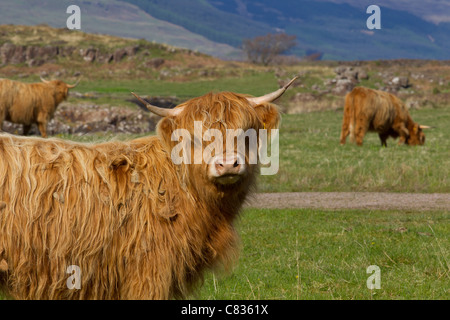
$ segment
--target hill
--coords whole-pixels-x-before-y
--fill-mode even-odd
[[[297,36],[300,45],[290,53],[302,56],[311,52],[323,52],[323,59],[340,60],[365,60],[407,58],[414,59],[449,59],[450,28],[448,24],[436,25],[408,12],[404,8],[400,10],[387,7],[382,7],[382,30],[371,31],[366,28],[367,15],[364,8],[352,6],[347,3],[337,3],[326,1],[299,0],[295,1],[285,0],[276,1],[266,0],[243,0],[229,1],[207,0],[192,0],[187,7],[182,0],[124,0],[134,4],[157,18],[180,25],[191,31],[202,35],[211,40],[237,46],[242,43],[242,39],[273,32],[283,31]]]
[[[368,30],[366,26],[368,15],[365,10],[369,1],[343,0],[322,0],[318,1],[306,0],[236,0],[232,1],[212,0],[130,0],[92,0],[79,3],[82,15],[82,32],[109,34],[123,37],[143,39],[185,48],[209,54],[224,59],[240,59],[244,57],[240,48],[243,39],[275,32],[284,32],[297,36],[299,45],[289,53],[300,56],[315,52],[321,52],[325,60],[366,60],[407,58],[412,59],[450,59],[450,23],[445,23],[450,10],[446,3],[436,0],[412,3],[403,1],[380,0],[382,26],[382,30]],[[44,23],[57,28],[65,28],[67,16],[66,8],[74,2],[69,0],[48,0],[37,5],[31,0],[19,0],[8,3],[0,3],[0,20],[2,24],[21,24],[32,25]]]
[[[424,0],[420,1],[402,0],[379,0],[375,3],[381,7],[384,7],[405,11],[417,16],[427,21],[437,24],[444,22],[450,22],[450,1],[440,0]],[[367,8],[370,4],[375,4],[373,0],[317,0],[320,1],[339,3],[346,3],[361,9]]]
[[[229,45],[212,41],[201,35],[169,22],[157,19],[135,6],[124,1],[110,0],[92,0],[78,3],[81,10],[81,31],[88,33],[96,33],[136,39],[144,39],[155,42],[189,49],[216,56],[221,58],[240,57],[240,50]],[[0,1],[0,24],[33,25],[45,24],[57,28],[66,28],[66,21],[69,16],[66,12],[68,6],[77,3],[70,0],[48,0],[37,4],[32,0],[19,0],[15,1]]]

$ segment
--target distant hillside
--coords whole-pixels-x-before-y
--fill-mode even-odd
[[[234,70],[228,66],[238,62],[229,62],[187,49],[183,49],[139,39],[122,38],[114,36],[94,34],[69,30],[65,28],[53,28],[45,25],[33,26],[7,25],[0,25],[0,78],[36,78],[41,74],[56,78],[77,77],[81,75],[91,80],[114,79],[126,80],[139,79],[148,79],[178,81],[194,80],[200,78],[216,78],[221,76],[236,75]]]
[[[427,21],[435,23],[450,22],[450,1],[442,0],[423,0],[419,1],[403,0],[378,0],[375,2],[372,0],[319,0],[317,1],[340,3],[346,3],[359,8],[367,8],[369,5],[376,4],[382,7],[405,11],[415,15]]]
[[[65,9],[72,4],[79,4],[82,14],[82,32],[99,33],[147,40],[190,49],[225,59],[244,59],[241,47],[243,39],[276,32],[284,32],[298,36],[298,46],[288,53],[300,56],[319,51],[325,60],[367,60],[408,58],[413,59],[450,59],[450,23],[432,23],[444,21],[450,16],[448,1],[428,0],[421,2],[401,0],[379,0],[382,7],[382,30],[368,30],[366,26],[367,14],[365,10],[370,0],[227,0],[96,0],[84,1],[62,0],[48,0],[37,3],[33,0],[17,0],[0,3],[0,24],[34,25],[44,23],[54,27],[65,28],[68,15]]]
[[[175,24],[157,19],[135,6],[126,2],[114,0],[96,0],[84,1],[62,0],[51,0],[41,1],[37,4],[36,0],[16,0],[12,1],[0,1],[0,24],[31,25],[45,24],[58,28],[66,28],[66,21],[69,16],[66,12],[68,6],[74,4],[80,5],[81,13],[81,31],[89,33],[96,33],[113,35],[123,37],[147,40],[193,50],[223,58],[241,58],[240,50],[226,44],[214,42],[199,34],[195,33]]]
[[[346,4],[340,4],[303,0],[297,1],[245,0],[225,2],[218,2],[210,0],[211,3],[225,11],[238,14],[246,19],[250,18],[254,21],[263,22],[291,34],[297,35],[299,44],[296,54],[308,51],[322,51],[325,59],[355,60],[405,58],[434,59],[450,59],[450,28],[438,27],[407,12],[386,8],[382,8],[382,29],[371,31],[366,28],[366,21],[368,16],[365,11]]]

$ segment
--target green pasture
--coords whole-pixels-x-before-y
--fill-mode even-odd
[[[424,146],[412,147],[397,145],[398,140],[388,139],[388,148],[382,148],[377,133],[367,133],[362,147],[353,146],[347,138],[347,144],[343,146],[339,144],[342,116],[342,110],[292,114],[283,114],[280,135],[279,171],[276,175],[259,177],[258,190],[262,192],[342,191],[420,192],[424,193],[443,192],[450,192],[450,105],[445,104],[435,107],[409,111],[416,122],[435,127],[426,131],[426,142]],[[134,105],[125,101],[132,98],[131,90],[143,96],[177,96],[181,101],[213,91],[225,90],[260,95],[278,88],[273,72],[262,73],[249,70],[240,77],[228,77],[212,80],[202,80],[187,82],[176,82],[152,80],[144,80],[110,79],[81,82],[77,90],[83,93],[95,92],[99,96],[93,103],[106,103],[116,105]],[[303,87],[290,89],[278,103],[286,110],[288,99],[294,92],[307,90]],[[299,81],[303,83],[319,83],[310,75],[305,75]],[[75,103],[82,99],[69,98]],[[127,135],[122,135],[120,139],[127,139]],[[99,140],[103,135],[95,135]],[[70,135],[63,137],[71,139]]]
[[[284,114],[279,132],[279,172],[275,175],[258,177],[258,192],[315,192],[319,191],[330,192],[364,191],[371,192],[397,192],[450,193],[450,106],[432,109],[430,108],[410,111],[414,120],[435,127],[426,131],[426,145],[413,147],[397,144],[399,140],[387,139],[388,148],[382,147],[377,134],[369,132],[366,136],[362,147],[354,146],[347,138],[347,144],[342,147],[339,143],[342,115],[342,110],[306,113],[302,114]],[[78,140],[85,142],[92,142],[104,139],[105,135],[98,134],[79,137],[66,135],[61,138]],[[118,138],[124,140],[137,136],[121,134]]]
[[[312,209],[280,210],[246,209],[238,220],[238,229],[241,239],[241,249],[240,256],[233,270],[227,273],[207,273],[203,284],[190,299],[236,299],[240,300],[263,299],[303,300],[308,299],[448,299],[450,284],[449,250],[450,246],[450,215],[448,211],[424,212],[398,211],[345,210],[331,211]],[[380,289],[367,289],[367,279],[374,274],[366,272],[369,266],[378,266],[380,270]]]
[[[206,299],[346,299],[448,299],[450,295],[450,268],[449,259],[450,237],[450,212],[379,211],[359,210],[328,211],[312,209],[282,210],[261,210],[251,209],[245,210],[238,224],[238,229],[241,236],[242,246],[241,254],[234,270],[227,274],[208,274],[202,287],[194,298]],[[368,266],[378,266],[380,270],[380,289],[368,289],[367,280],[374,272],[367,273]]]
[[[435,127],[426,131],[426,145],[413,147],[397,144],[398,140],[388,139],[386,148],[382,147],[377,134],[369,132],[365,137],[363,146],[359,147],[349,142],[343,146],[339,144],[342,116],[342,111],[330,111],[291,115],[284,115],[280,129],[280,161],[278,174],[271,176],[260,176],[258,190],[262,192],[346,191],[407,192],[433,193],[438,192],[450,192],[450,106],[440,108],[415,110],[410,111],[413,119],[419,123]]]
[[[84,93],[93,92],[122,99],[130,99],[134,97],[129,92],[134,92],[140,95],[147,96],[176,96],[181,100],[203,95],[211,91],[230,91],[255,95],[262,95],[277,89],[278,87],[272,72],[264,73],[258,73],[250,71],[246,71],[241,77],[225,77],[212,80],[204,79],[185,82],[178,82],[164,81],[149,79],[135,79],[131,80],[123,79],[106,79],[86,81],[81,80],[80,83],[75,90]],[[118,104],[123,100],[118,100]]]
[[[449,250],[450,246],[450,215],[448,210],[428,212],[402,211],[340,210],[336,211],[309,209],[285,210],[266,210],[246,209],[237,223],[242,242],[242,250],[235,268],[229,273],[207,274],[203,285],[192,298],[205,299],[448,299],[450,284]],[[258,176],[258,192],[363,191],[437,193],[450,193],[450,105],[443,105],[436,108],[426,108],[410,111],[414,121],[435,127],[426,131],[426,144],[418,147],[398,146],[396,140],[389,139],[387,148],[382,148],[377,134],[368,133],[361,148],[349,143],[343,146],[339,145],[342,110],[283,115],[280,130],[279,172],[272,176]],[[243,78],[225,78],[220,80],[183,83],[160,82],[151,80],[117,81],[110,80],[81,83],[78,91],[103,93],[111,102],[131,98],[129,90],[142,95],[174,95],[184,98],[200,95],[212,90],[228,90],[259,95],[278,88],[272,73],[255,75],[248,74]],[[369,290],[365,284],[369,276],[366,271],[371,264],[380,267],[381,289]],[[64,135],[59,138],[88,142],[114,138],[110,135],[96,134],[81,136]],[[133,139],[137,135],[122,135],[115,137],[122,140]]]

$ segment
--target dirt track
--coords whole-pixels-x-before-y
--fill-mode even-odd
[[[403,193],[387,193],[365,192],[303,192],[301,193],[262,193],[254,194],[249,200],[246,207],[275,209],[308,208],[335,209],[361,209],[384,210],[412,210],[419,211],[446,210],[450,210],[450,194],[425,194]]]

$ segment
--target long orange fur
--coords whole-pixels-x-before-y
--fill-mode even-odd
[[[158,125],[157,136],[146,137],[127,142],[111,141],[98,144],[84,144],[54,139],[17,137],[5,134],[0,135],[0,268],[0,287],[10,297],[20,299],[166,299],[187,297],[201,280],[204,271],[222,265],[229,268],[238,255],[239,243],[234,223],[244,201],[253,186],[257,167],[250,165],[247,178],[232,187],[216,185],[206,178],[206,165],[174,165],[169,154],[175,142],[170,140],[170,133],[177,128],[193,128],[193,120],[203,121],[205,127],[222,129],[231,128],[277,128],[280,119],[277,108],[270,104],[251,106],[244,96],[231,93],[212,93],[183,104],[185,111],[178,117],[163,118]],[[68,289],[66,281],[70,275],[65,272],[70,265],[77,265],[81,271],[81,289]]]

